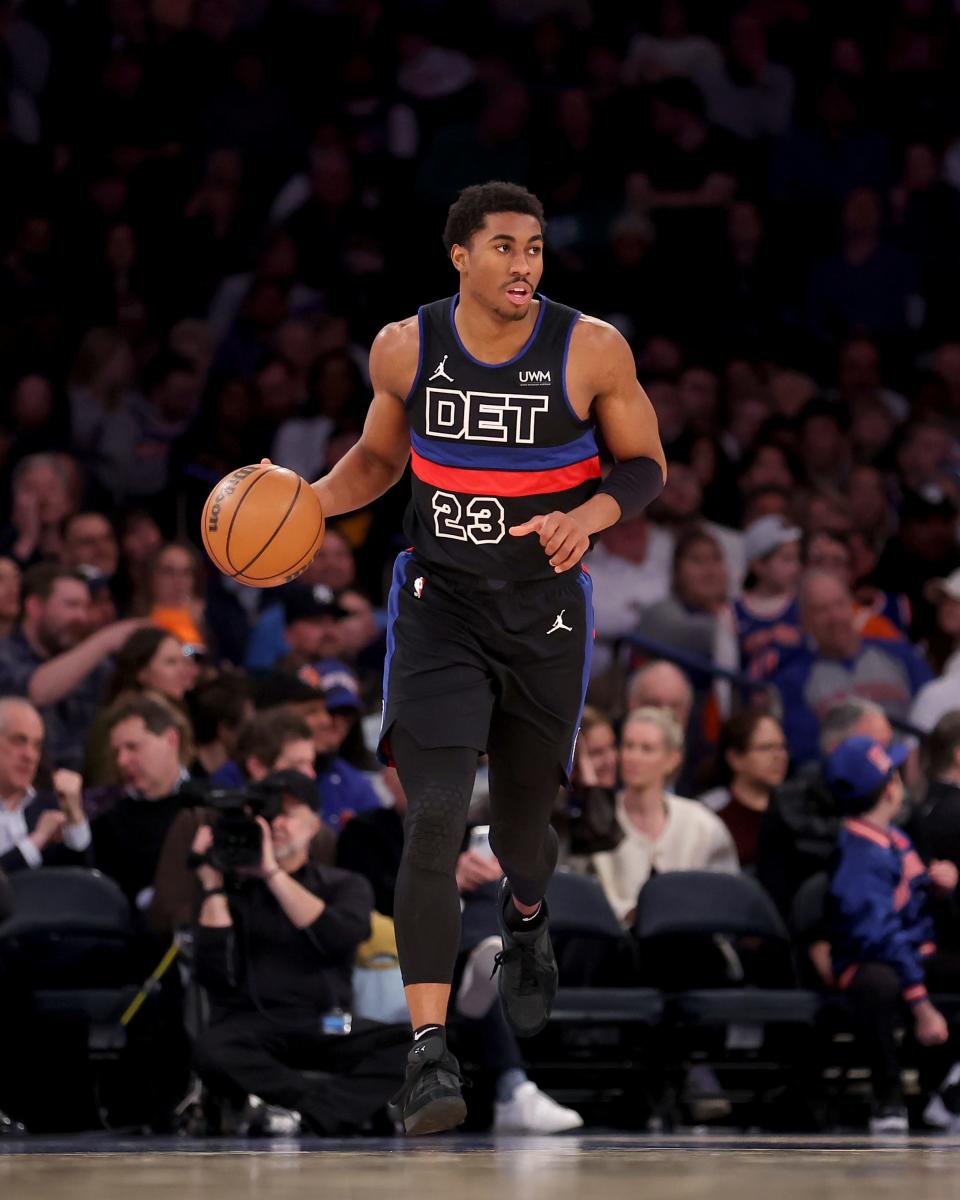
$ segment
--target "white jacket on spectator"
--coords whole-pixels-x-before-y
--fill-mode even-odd
[[[637,829],[626,813],[621,795],[617,797],[617,819],[624,832],[624,839],[615,849],[590,856],[587,869],[598,878],[611,906],[620,920],[624,921],[634,910],[639,892],[651,874],[680,870],[711,870],[735,873],[739,871],[738,857],[733,841],[724,823],[701,803],[668,793],[664,798],[667,809],[667,823],[660,836],[653,842]]]
[[[925,733],[929,733],[946,713],[960,708],[960,652],[954,652],[945,664],[941,676],[927,683],[919,690],[914,699],[908,717],[910,724]]]

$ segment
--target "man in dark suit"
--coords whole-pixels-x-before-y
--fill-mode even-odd
[[[84,864],[91,842],[91,833],[82,806],[82,779],[76,772],[61,768],[53,773],[53,792],[38,792],[35,783],[44,743],[44,724],[37,709],[23,697],[0,697],[0,869],[9,874],[43,865]]]

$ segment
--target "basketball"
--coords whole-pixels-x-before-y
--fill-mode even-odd
[[[257,464],[242,467],[223,478],[210,493],[203,510],[201,530],[204,547],[215,566],[224,574],[249,586],[261,588],[277,586],[292,581],[310,565],[323,539],[324,519],[318,498],[308,483],[293,471],[274,465]]]

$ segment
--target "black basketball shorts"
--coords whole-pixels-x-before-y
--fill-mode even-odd
[[[487,580],[427,565],[408,549],[397,557],[388,603],[387,652],[384,673],[384,709],[380,737],[381,756],[388,762],[391,726],[400,724],[425,748],[464,746],[487,751],[492,721],[511,720],[512,745],[521,730],[537,743],[538,750],[554,746],[558,764],[568,778],[588,684],[595,628],[590,575],[579,567],[552,578],[522,582]]]

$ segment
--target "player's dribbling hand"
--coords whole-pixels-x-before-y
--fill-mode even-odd
[[[575,519],[568,513],[553,512],[542,516],[537,516],[522,524],[510,527],[509,532],[512,536],[521,537],[534,533],[538,534],[542,546],[556,572],[561,573],[576,566],[589,548],[589,537]]]

